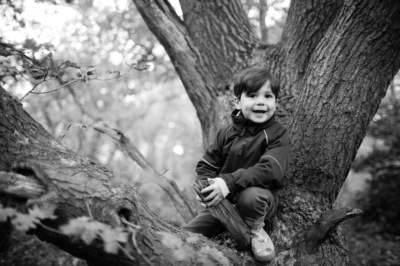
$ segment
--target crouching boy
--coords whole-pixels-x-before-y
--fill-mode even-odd
[[[278,202],[278,190],[282,188],[282,179],[289,164],[290,152],[290,139],[286,128],[274,119],[280,87],[275,77],[262,67],[250,67],[234,76],[234,91],[236,107],[232,114],[232,123],[218,133],[214,142],[208,149],[197,165],[196,170],[199,179],[208,180],[210,185],[201,191],[203,193],[210,192],[205,201],[206,206],[215,206],[225,197],[236,207],[243,219],[250,228],[252,250],[256,259],[260,261],[271,261],[275,256],[274,246],[269,236],[263,228],[266,220],[270,219],[276,210]],[[202,234],[208,237],[213,237],[225,230],[222,224],[206,209],[183,227],[189,231]]]

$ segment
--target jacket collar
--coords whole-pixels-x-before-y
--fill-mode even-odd
[[[262,130],[268,127],[274,123],[275,123],[275,115],[273,115],[270,119],[263,123],[259,124],[245,118],[240,110],[237,109],[232,112],[231,116],[233,123],[233,128],[242,132],[243,135],[246,128],[249,131],[253,134],[257,134],[258,133]]]

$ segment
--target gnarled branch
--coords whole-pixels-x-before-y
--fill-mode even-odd
[[[354,209],[343,207],[344,208],[332,209],[322,214],[319,220],[311,227],[306,236],[306,241],[305,239],[307,254],[313,254],[317,251],[319,247],[331,234],[334,228],[344,221],[354,217],[362,214],[362,211],[358,209]]]

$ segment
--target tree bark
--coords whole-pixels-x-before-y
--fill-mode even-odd
[[[279,216],[283,222],[280,232],[292,231],[293,239],[304,237],[301,232],[315,221],[315,216],[334,206],[334,202],[345,179],[370,122],[390,82],[400,67],[400,17],[397,15],[400,9],[400,3],[395,1],[346,1],[340,12],[327,30],[312,54],[305,70],[305,77],[302,82],[302,88],[296,108],[289,127],[293,142],[293,160],[285,181],[289,184],[285,190],[285,195],[282,199],[282,205],[299,210],[289,215],[283,213]],[[312,265],[322,261],[329,265],[347,264],[346,244],[342,229],[339,227],[337,233],[313,255],[306,255],[296,247],[297,243],[291,243],[288,251],[296,250],[293,259],[306,265]]]

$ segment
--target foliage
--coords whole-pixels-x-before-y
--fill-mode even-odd
[[[381,232],[376,232],[376,226],[371,225],[360,228],[360,225],[366,225],[362,217],[360,217],[349,221],[348,228],[350,230],[349,235],[350,235],[348,244],[350,263],[351,266],[368,265],[391,266],[398,265],[400,264],[400,237],[389,234],[385,234]]]
[[[39,208],[38,206],[34,206],[25,213],[19,212],[12,208],[4,208],[0,206],[0,222],[1,226],[7,228],[6,224],[12,224],[16,230],[9,235],[2,235],[2,249],[0,255],[0,265],[7,265],[22,266],[26,265],[39,266],[83,266],[87,264],[81,260],[73,257],[65,252],[58,249],[51,245],[25,234],[27,230],[42,226],[42,219],[52,219],[56,218],[53,213],[55,206],[53,205],[43,205]]]
[[[75,237],[82,240],[87,244],[89,244],[99,236],[103,241],[105,251],[109,253],[117,253],[119,247],[119,243],[126,243],[128,239],[128,233],[121,228],[113,228],[103,223],[98,222],[88,217],[80,217],[70,220],[67,224],[60,227],[60,231],[55,230],[48,227],[40,221],[47,219],[55,219],[54,211],[56,206],[52,204],[45,204],[40,207],[38,205],[34,205],[32,209],[28,209],[28,213],[22,213],[10,207],[3,208],[0,205],[0,222],[5,222],[9,220],[16,230],[26,232],[30,229],[34,229],[39,225],[44,228],[62,234]],[[138,227],[129,227],[129,232],[135,235]]]
[[[389,161],[387,161],[378,166],[376,163],[374,168],[370,171],[373,177],[369,182],[368,189],[358,195],[357,200],[360,207],[364,211],[363,218],[365,222],[374,223],[384,232],[386,232],[400,236],[400,226],[399,222],[400,218],[400,211],[398,207],[398,202],[400,202],[400,196],[398,192],[400,191],[400,165]],[[376,153],[375,156],[378,156],[382,153]],[[386,154],[382,154],[384,157]]]
[[[119,243],[126,243],[128,240],[128,233],[123,231],[121,228],[112,228],[105,224],[95,221],[88,217],[80,217],[70,220],[67,224],[60,227],[60,230],[63,234],[76,237],[76,238],[81,239],[88,245],[95,239],[100,236],[104,244],[104,248],[105,252],[110,253],[116,254],[119,248]],[[136,230],[132,232],[136,235]]]
[[[54,219],[56,218],[53,214],[56,206],[48,204],[40,208],[36,205],[31,209],[28,210],[28,214],[21,213],[12,208],[3,208],[0,204],[0,222],[4,222],[9,219],[16,229],[21,231],[25,231],[36,228],[42,219]]]
[[[400,216],[400,211],[397,205],[400,200],[400,195],[398,192],[400,189],[400,101],[400,86],[396,85],[400,78],[399,74],[388,91],[388,95],[382,103],[367,133],[376,138],[381,140],[382,145],[376,145],[370,154],[359,159],[354,164],[354,169],[360,171],[362,170],[370,173],[372,178],[366,191],[360,193],[357,197],[357,201],[364,212],[363,218],[365,222],[374,223],[382,230],[400,236],[400,226],[399,222]]]
[[[400,226],[399,222],[400,216],[400,210],[397,205],[400,200],[400,161],[400,88],[399,84],[400,78],[400,73],[395,78],[393,83],[389,88],[387,95],[383,100],[368,130],[368,135],[375,138],[375,142],[370,153],[366,155],[356,159],[353,165],[353,170],[368,172],[372,177],[367,183],[366,189],[355,195],[355,201],[356,207],[361,208],[365,214],[349,222],[348,227],[350,231],[349,246],[351,265],[398,265],[400,262]]]

